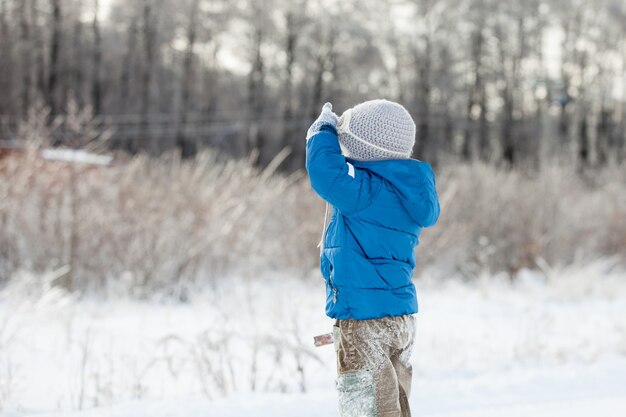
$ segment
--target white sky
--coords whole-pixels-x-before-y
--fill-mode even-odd
[[[115,0],[100,0],[99,4],[100,18],[103,19],[107,19],[113,2]]]
[[[562,29],[554,26],[546,28],[543,41],[543,47],[546,69],[549,77],[557,79],[560,77],[561,57],[562,52],[561,45],[564,35]]]

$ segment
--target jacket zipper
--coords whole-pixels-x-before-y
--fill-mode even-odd
[[[334,286],[330,277],[328,279],[329,286],[333,292],[333,303],[335,304],[337,303],[337,299],[338,289]]]
[[[336,304],[337,302],[337,295],[338,291],[336,287],[333,284],[331,277],[334,268],[332,264],[331,263],[330,268],[328,280],[328,283],[330,287],[333,292],[333,303]]]
[[[330,205],[327,201],[326,203],[324,221],[321,238],[318,246],[320,249],[320,254],[322,254],[324,249],[324,241],[327,230],[327,223]],[[333,303],[336,304],[337,302],[337,296],[338,290],[334,286],[329,276],[328,282],[333,292]],[[332,268],[331,271],[332,273]]]

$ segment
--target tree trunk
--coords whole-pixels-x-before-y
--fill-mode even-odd
[[[196,143],[190,143],[190,138],[186,137],[185,130],[187,122],[187,114],[191,108],[191,101],[194,82],[194,61],[195,57],[194,48],[196,43],[199,0],[193,0],[191,6],[187,31],[187,49],[184,57],[181,82],[182,86],[181,91],[181,100],[178,121],[177,141],[176,145],[179,149],[182,157],[186,158],[195,155],[197,151]]]
[[[23,116],[26,116],[32,105],[33,99],[33,43],[31,37],[31,28],[32,16],[29,20],[29,0],[23,0],[20,5],[20,39],[21,61],[21,71],[22,75],[21,86],[21,112]]]
[[[611,111],[606,107],[605,98],[603,98],[598,121],[596,128],[595,137],[596,161],[599,166],[603,166],[608,163],[609,155],[609,137],[611,134]]]
[[[336,34],[331,28],[323,41],[315,61],[315,71],[313,75],[313,83],[308,113],[310,121],[314,120],[319,116],[323,102],[325,88],[324,75],[327,72],[334,73],[336,56],[335,51],[335,44]],[[302,167],[305,165],[305,159],[306,155],[305,148],[306,142],[302,140],[296,142],[297,146],[294,149],[294,156],[297,166]]]
[[[507,52],[507,47],[504,40],[506,36],[504,30],[500,27],[498,28],[499,36],[499,52],[503,75],[504,85],[502,90],[503,108],[501,118],[502,122],[501,133],[501,144],[504,161],[511,166],[519,164],[522,159],[530,153],[530,145],[526,142],[530,139],[524,134],[523,111],[523,94],[521,86],[521,66],[526,53],[525,22],[524,18],[521,14],[517,19],[517,50],[511,57],[510,75],[506,63],[508,59]]]
[[[441,143],[438,149],[450,153],[455,151],[454,135],[455,129],[455,122],[453,114],[452,105],[454,93],[451,84],[452,77],[450,73],[450,68],[452,60],[449,48],[444,44],[439,48],[434,48],[434,50],[438,50],[435,69],[433,75],[436,79],[434,85],[438,86],[441,93],[440,113],[436,126],[438,134],[437,138]]]
[[[93,65],[92,96],[93,115],[99,115],[102,111],[102,77],[101,73],[102,55],[102,43],[99,19],[99,0],[94,0],[94,16],[92,24],[93,38],[94,45],[92,61]]]
[[[574,122],[577,128],[573,131],[578,135],[576,139],[578,146],[577,153],[579,166],[583,168],[590,166],[590,143],[589,114],[592,109],[590,105],[587,101],[585,84],[584,81],[587,68],[587,61],[588,57],[586,52],[582,51],[578,57],[578,68],[580,80],[579,91],[577,101]]]
[[[134,65],[134,59],[136,54],[137,36],[137,17],[133,16],[127,32],[128,35],[127,40],[127,47],[122,69],[120,95],[121,113],[124,114],[128,112],[131,106],[129,102],[132,72]]]
[[[0,53],[2,57],[0,61],[0,91],[2,92],[0,96],[0,114],[9,114],[13,113],[12,103],[13,83],[13,41],[11,37],[11,31],[9,26],[8,9],[8,0],[0,0]]]
[[[283,123],[282,142],[281,140],[282,148],[290,148],[292,152],[286,160],[285,165],[292,169],[299,169],[299,162],[294,153],[298,141],[303,139],[296,134],[297,130],[293,118],[293,70],[296,59],[296,51],[299,35],[298,20],[294,11],[292,10],[286,14],[286,26],[287,30],[285,48],[286,57],[285,70],[284,95]]]
[[[84,81],[83,64],[84,59],[83,54],[83,47],[84,29],[83,24],[80,18],[83,12],[83,0],[79,0],[76,7],[76,16],[74,24],[73,40],[72,69],[71,87],[73,91],[73,97],[80,108],[84,107],[85,101],[83,85]]]
[[[478,137],[478,150],[480,158],[484,158],[489,150],[484,130],[484,126],[486,107],[486,97],[483,82],[483,73],[482,62],[484,42],[483,25],[482,15],[474,26],[474,30],[471,37],[471,43],[470,47],[473,65],[473,83],[470,87],[468,98],[465,134],[462,152],[464,159],[469,160],[473,158],[474,138]],[[476,124],[476,117],[478,115],[479,125]],[[478,135],[475,133],[478,129]]]
[[[137,24],[137,16],[133,15],[127,34],[127,47],[122,69],[120,84],[120,104],[121,114],[126,114],[134,109],[129,101],[131,96],[131,85],[133,70],[135,63],[135,58],[137,47],[137,35],[138,31]],[[125,132],[121,130],[122,139],[121,137],[122,142],[121,146],[128,152],[133,152],[137,150],[137,144],[135,138],[124,137]]]
[[[534,98],[536,107],[535,114],[535,119],[533,135],[533,153],[534,165],[537,170],[541,169],[546,153],[546,148],[551,145],[553,139],[549,133],[549,120],[546,116],[547,110],[546,104],[551,101],[546,78],[546,69],[543,51],[545,21],[539,10],[540,6],[538,2],[535,6],[535,17],[537,21],[535,28],[533,32],[534,50],[538,63],[538,67],[535,73],[538,82],[535,86],[532,93]],[[539,91],[545,91],[545,96],[539,93]],[[538,90],[540,88],[545,90]]]
[[[329,72],[333,73],[335,64],[335,34],[332,28],[326,36],[325,45],[321,45],[319,54],[317,55],[314,78],[314,82],[312,90],[309,116],[313,119],[317,118],[320,112],[322,104],[322,100],[324,95],[324,73]]]
[[[156,145],[151,137],[149,115],[151,107],[151,92],[152,80],[155,52],[155,33],[153,12],[153,0],[144,0],[143,13],[143,36],[144,62],[142,67],[141,86],[142,84],[141,99],[142,131],[140,148],[151,153],[156,153]]]
[[[498,59],[500,67],[502,87],[500,89],[500,95],[503,103],[502,110],[500,114],[500,142],[503,162],[510,166],[514,164],[516,156],[516,150],[513,135],[513,116],[514,104],[509,71],[507,65],[509,61],[506,32],[500,24],[495,29],[498,48]]]
[[[616,148],[615,155],[618,164],[622,164],[626,158],[626,85],[622,89],[622,99],[620,104],[621,108],[620,123],[620,132],[617,134],[615,148]],[[626,80],[626,22],[622,26],[622,79]]]
[[[431,82],[430,78],[432,62],[431,41],[428,34],[423,36],[424,44],[424,51],[422,55],[416,54],[418,66],[418,81],[416,90],[417,108],[418,114],[417,133],[416,144],[413,154],[418,158],[434,163],[436,159],[430,141],[430,126],[429,122],[430,118]]]
[[[524,109],[524,90],[522,87],[522,82],[523,78],[522,69],[523,62],[527,55],[526,23],[525,12],[519,9],[517,19],[517,45],[516,54],[514,58],[512,71],[513,99],[514,106],[512,110],[512,126],[513,142],[517,155],[518,163],[531,157],[533,146],[531,142],[537,139],[527,133]]]
[[[561,63],[561,78],[563,82],[563,87],[560,98],[558,98],[560,106],[559,131],[561,140],[560,141],[559,152],[562,152],[569,142],[568,134],[570,123],[568,112],[568,106],[570,103],[569,89],[571,84],[571,74],[569,68],[569,59],[571,58],[572,44],[572,39],[571,23],[567,21],[563,23],[563,29],[564,36],[562,44]]]
[[[47,102],[52,116],[57,115],[60,111],[60,103],[58,89],[60,74],[60,60],[62,25],[61,0],[50,0],[52,11],[52,31],[50,47],[49,62],[49,69],[47,89]]]
[[[436,143],[431,141],[430,121],[431,115],[431,91],[432,81],[431,76],[433,64],[432,49],[432,40],[434,32],[431,13],[431,0],[420,0],[419,4],[419,8],[424,21],[425,28],[421,37],[423,42],[423,54],[416,53],[418,80],[416,87],[417,115],[417,123],[416,142],[413,153],[418,159],[428,160],[431,164],[436,165],[437,150],[435,148]]]
[[[47,87],[44,42],[43,37],[38,23],[39,19],[39,0],[31,0],[30,4],[31,8],[32,30],[33,47],[35,56],[35,67],[34,72],[36,79],[36,84],[35,88],[36,94],[35,99],[41,99],[45,101],[47,94]]]
[[[247,131],[247,144],[245,152],[248,156],[254,152],[260,152],[263,145],[263,139],[258,122],[261,116],[263,108],[263,95],[265,71],[265,67],[261,49],[264,39],[264,32],[261,26],[254,28],[253,41],[253,45],[254,55],[251,70],[248,77],[249,117],[249,123]],[[259,156],[257,156],[256,164],[260,162]]]

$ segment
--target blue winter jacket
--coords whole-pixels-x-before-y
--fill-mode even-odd
[[[308,140],[306,147],[306,166],[313,189],[333,207],[332,215],[323,237],[323,249],[321,255],[321,271],[326,283],[326,313],[330,318],[347,319],[368,319],[417,313],[418,308],[415,288],[411,280],[415,262],[414,248],[417,244],[422,228],[435,225],[440,212],[433,171],[428,163],[411,159],[404,160],[400,159],[376,161],[356,161],[342,155],[335,127],[328,125]]]

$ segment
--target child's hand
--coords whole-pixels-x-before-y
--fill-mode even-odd
[[[337,116],[332,110],[332,105],[329,101],[323,105],[322,110],[320,115],[313,123],[308,130],[306,138],[307,140],[316,133],[320,131],[320,129],[323,125],[327,124],[331,125],[336,128],[338,120]]]

